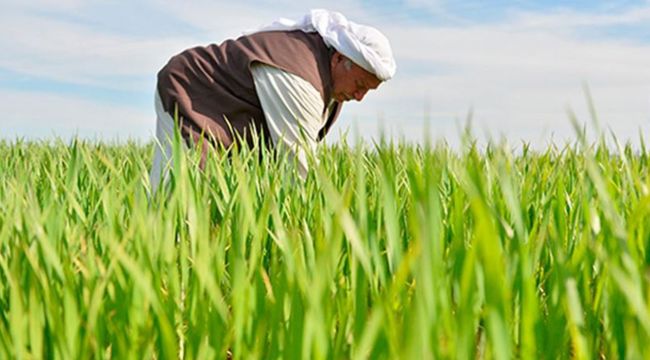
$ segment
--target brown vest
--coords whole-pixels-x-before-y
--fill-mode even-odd
[[[227,148],[241,139],[253,146],[253,127],[258,133],[262,132],[269,145],[270,138],[260,102],[256,93],[250,69],[254,62],[264,63],[299,76],[309,82],[321,95],[325,104],[329,103],[331,96],[331,80],[330,63],[332,52],[317,33],[307,33],[300,31],[275,31],[258,33],[226,41],[219,45],[213,44],[208,46],[191,48],[171,58],[167,65],[159,72],[157,88],[165,110],[174,116],[176,109],[179,115],[181,132],[186,139],[197,140],[202,133],[216,145],[222,145]],[[339,102],[319,134],[319,141],[325,135],[338,116],[342,105]]]

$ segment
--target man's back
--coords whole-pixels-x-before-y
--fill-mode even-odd
[[[235,142],[238,134],[250,144],[253,138],[251,134],[252,126],[263,133],[268,140],[268,134],[263,113],[250,70],[253,63],[258,62],[266,64],[299,76],[311,84],[322,96],[324,103],[329,103],[331,92],[330,60],[332,53],[317,33],[307,33],[300,31],[276,31],[258,33],[225,42],[221,44],[189,49],[173,57],[169,62],[158,74],[158,90],[165,110],[172,115],[178,104],[178,112],[183,121],[180,128],[184,136],[190,135],[196,137],[202,132],[212,137],[221,145],[228,147]]]

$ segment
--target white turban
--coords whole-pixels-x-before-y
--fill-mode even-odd
[[[313,9],[299,21],[282,18],[256,31],[256,32],[301,30],[305,32],[318,32],[326,43],[364,69],[376,75],[379,80],[384,81],[389,79],[395,74],[396,65],[388,39],[378,30],[372,27],[358,24],[348,20],[341,13],[320,9]]]

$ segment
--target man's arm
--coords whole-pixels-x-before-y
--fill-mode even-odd
[[[305,179],[308,171],[307,152],[314,153],[319,131],[323,125],[323,114],[324,104],[319,92],[307,81],[295,75],[265,64],[258,63],[253,65],[251,70],[258,96],[260,100],[267,124],[274,146],[289,152],[290,158],[296,158],[298,163],[298,170],[301,177]]]

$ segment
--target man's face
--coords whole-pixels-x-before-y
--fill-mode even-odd
[[[358,66],[341,54],[337,52],[333,55],[331,62],[332,83],[332,97],[339,102],[354,100],[360,101],[369,90],[375,89],[380,85],[381,81],[373,74]]]

